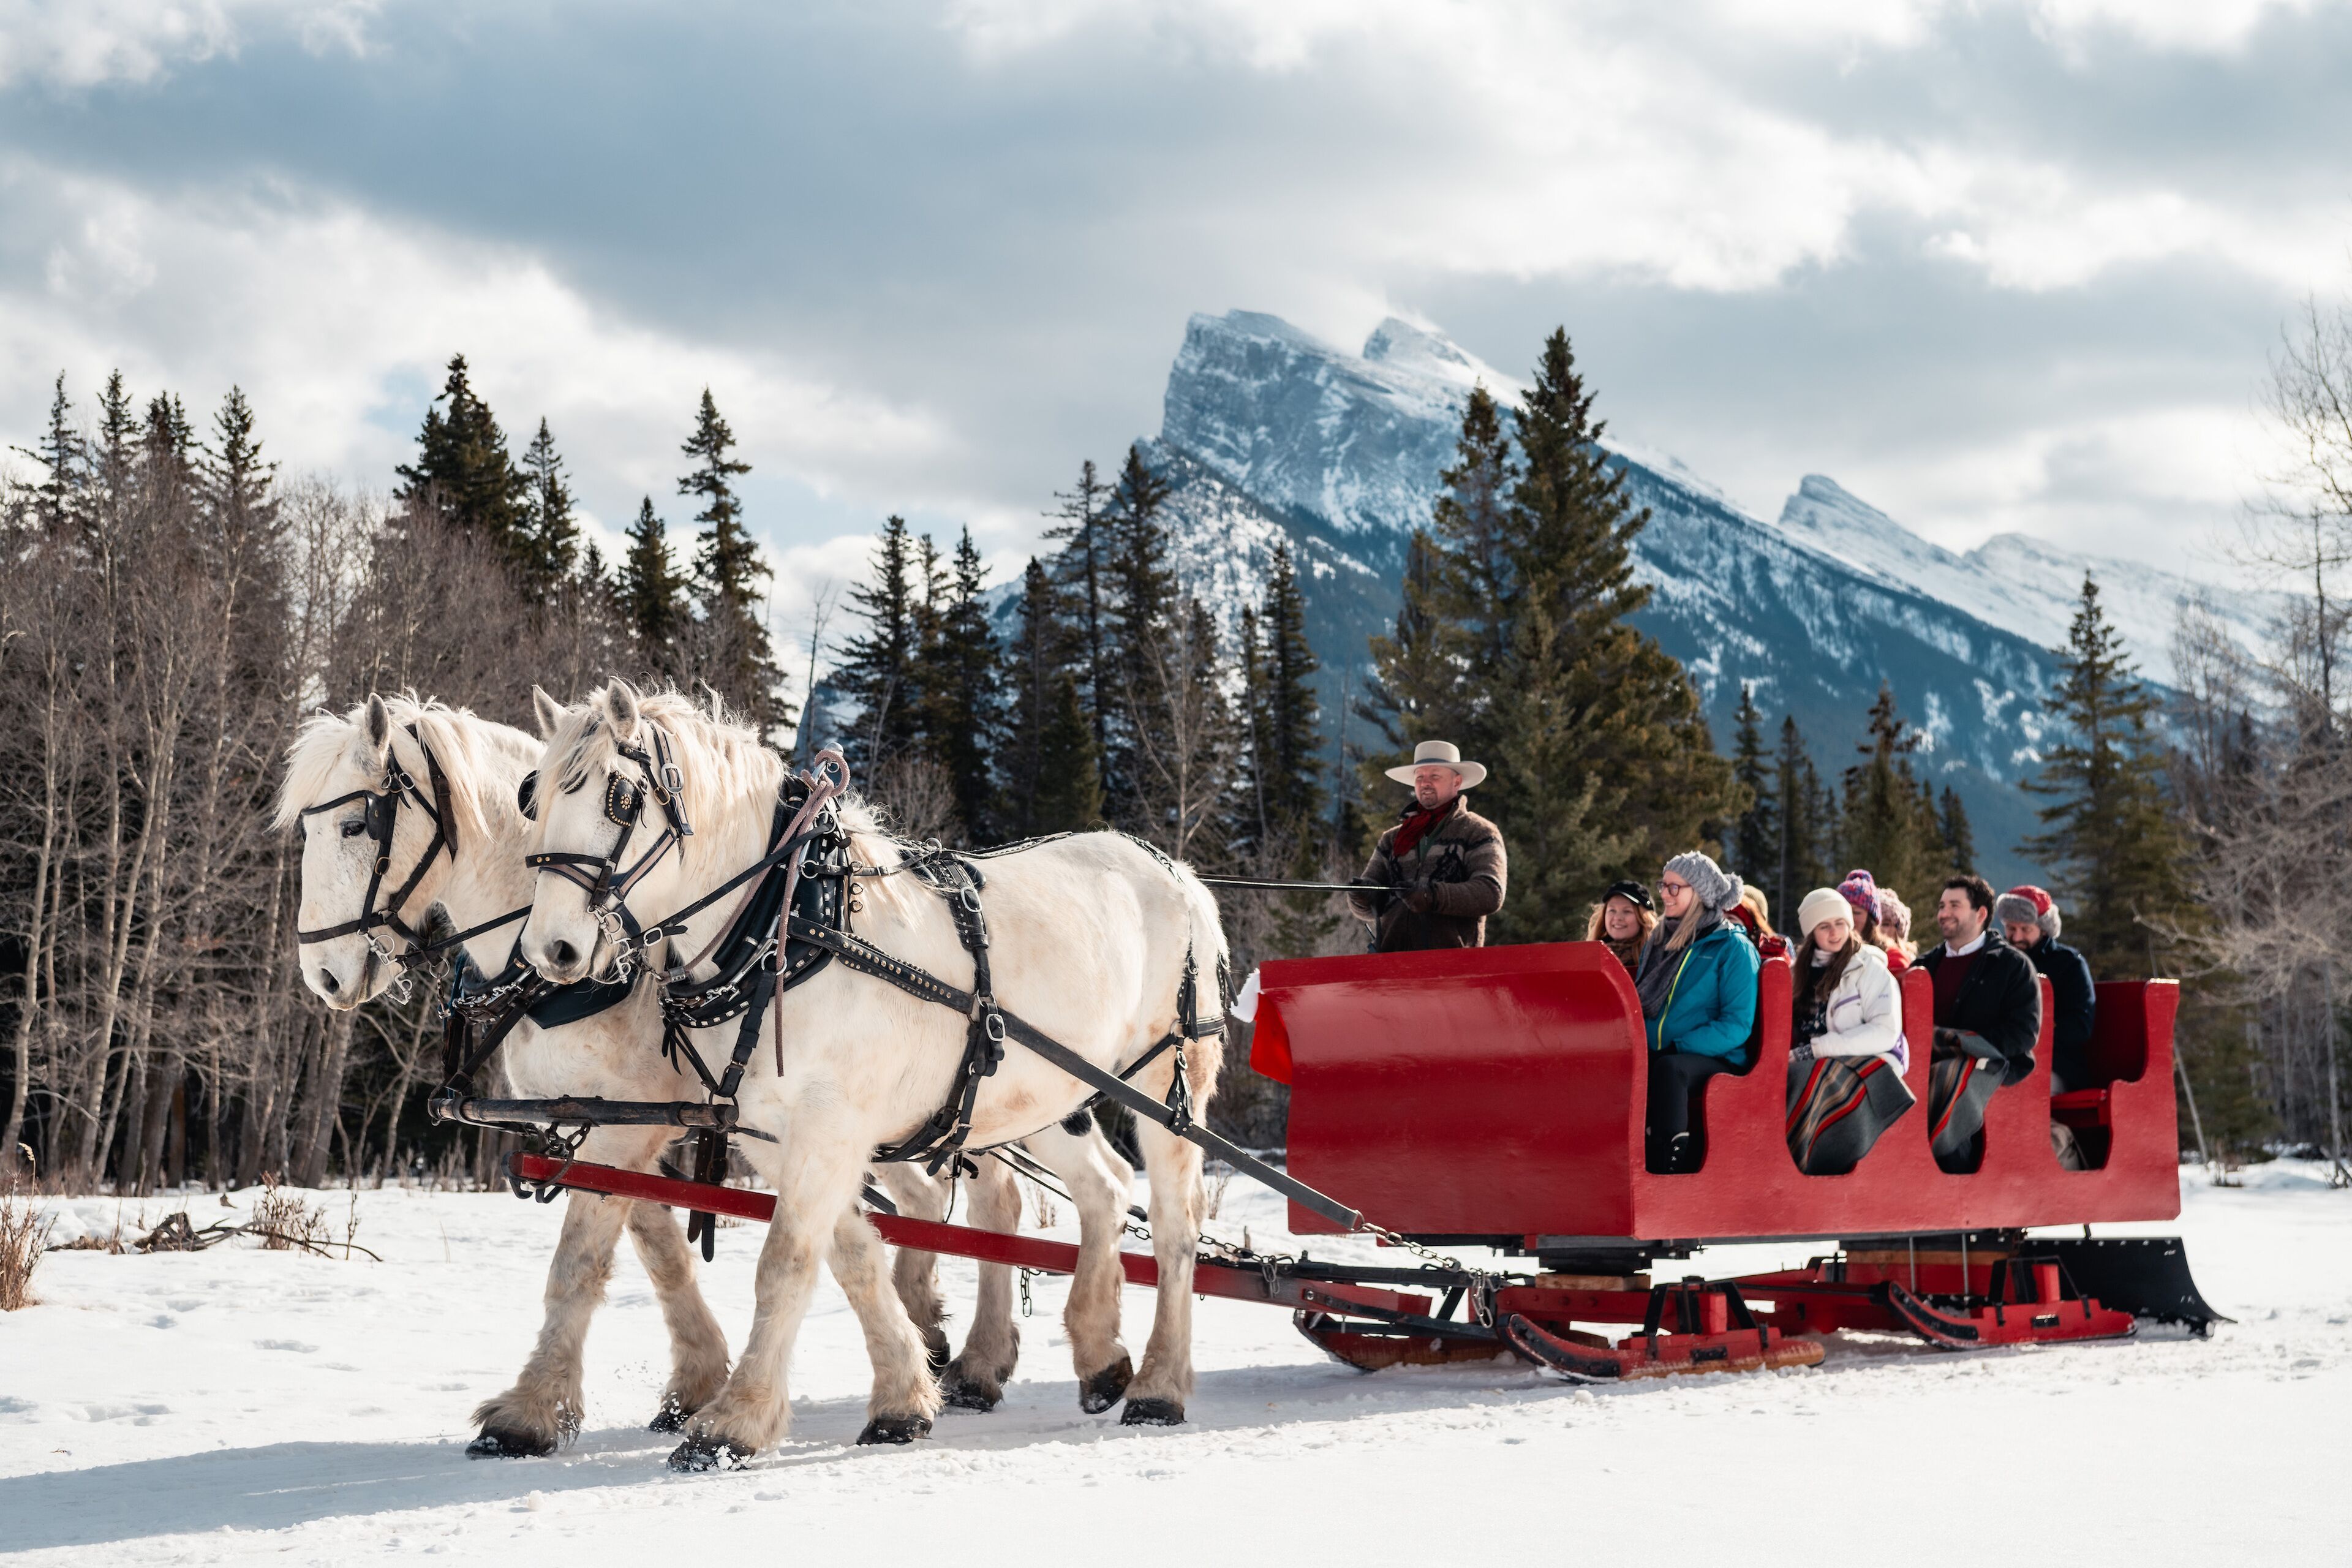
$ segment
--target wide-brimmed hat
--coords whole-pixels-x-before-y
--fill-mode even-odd
[[[1386,776],[1402,784],[1412,784],[1416,768],[1426,765],[1442,765],[1451,768],[1461,776],[1463,789],[1475,788],[1487,776],[1487,770],[1484,763],[1462,760],[1457,746],[1449,742],[1429,741],[1417,744],[1412,763],[1386,770]]]

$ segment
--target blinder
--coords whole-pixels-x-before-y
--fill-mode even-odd
[[[537,821],[538,803],[537,796],[539,773],[535,770],[525,774],[519,785],[517,798],[519,810],[526,820]]]
[[[633,788],[628,780],[615,771],[609,775],[604,805],[605,818],[616,826],[634,826],[642,808],[644,792]]]

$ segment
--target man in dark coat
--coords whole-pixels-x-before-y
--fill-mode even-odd
[[[2032,1070],[2041,1022],[2040,980],[2032,962],[1992,926],[1994,892],[1982,877],[1956,875],[1944,884],[1936,916],[1945,942],[1918,961],[1933,980],[1935,1022],[1930,1079],[1929,1129],[1932,1150],[1941,1169],[1958,1173],[1973,1171],[1981,1158],[1978,1144],[1987,1105],[1996,1089],[2021,1081]]]
[[[1360,880],[1379,889],[1349,896],[1354,914],[1373,926],[1371,951],[1383,952],[1483,946],[1485,919],[1501,907],[1507,885],[1507,858],[1500,832],[1492,822],[1470,811],[1464,793],[1486,778],[1485,765],[1461,759],[1457,747],[1445,742],[1424,742],[1416,748],[1413,763],[1388,770],[1388,776],[1413,788],[1414,799],[1380,840]]]
[[[2050,980],[2053,994],[2053,1095],[2097,1087],[2088,1053],[2095,1022],[2095,988],[2084,954],[2058,940],[2062,930],[2061,911],[2046,889],[2022,884],[1999,896],[1993,910],[2010,942],[2027,954],[2039,973]]]

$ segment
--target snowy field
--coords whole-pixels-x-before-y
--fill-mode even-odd
[[[2188,1173],[2179,1230],[2205,1295],[2238,1321],[2206,1342],[2156,1330],[2133,1342],[1956,1355],[1871,1336],[1836,1336],[1820,1368],[1576,1390],[1514,1364],[1361,1374],[1324,1359],[1276,1310],[1213,1300],[1197,1306],[1199,1385],[1185,1427],[1129,1429],[1079,1412],[1059,1327],[1059,1281],[1038,1279],[1018,1379],[994,1414],[946,1413],[933,1438],[911,1448],[855,1448],[868,1372],[855,1323],[828,1279],[800,1344],[792,1436],[741,1472],[686,1478],[663,1468],[673,1439],[645,1431],[667,1365],[650,1288],[626,1246],[588,1346],[588,1426],[575,1446],[547,1460],[468,1460],[472,1405],[508,1383],[529,1348],[558,1211],[497,1194],[362,1192],[358,1239],[386,1261],[337,1261],[232,1244],[195,1255],[50,1254],[35,1282],[42,1305],[0,1317],[0,1554],[28,1563],[344,1563],[439,1554],[457,1562],[607,1565],[726,1551],[744,1562],[1150,1563],[1225,1558],[1309,1563],[1482,1557],[1530,1564],[1622,1562],[2178,1564],[2351,1562],[2352,1194],[2326,1191],[2315,1167],[2280,1163],[2221,1190]],[[736,1346],[749,1325],[755,1229],[726,1228],[704,1286]],[[1278,1241],[1278,1206],[1235,1184],[1218,1228]],[[1710,1274],[1803,1260],[1801,1248],[1720,1249],[1702,1256]],[[115,1226],[112,1200],[62,1204],[58,1238]],[[1139,1353],[1151,1300],[1129,1289],[1127,1342]],[[951,1300],[970,1302],[971,1266],[947,1264]],[[186,1200],[196,1226],[224,1215],[216,1194]],[[320,1194],[339,1228],[349,1194]],[[148,1200],[149,1222],[181,1205]]]

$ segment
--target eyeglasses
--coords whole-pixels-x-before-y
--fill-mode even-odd
[[[1685,883],[1662,880],[1657,886],[1661,893],[1671,893],[1689,890],[1689,885]]]

